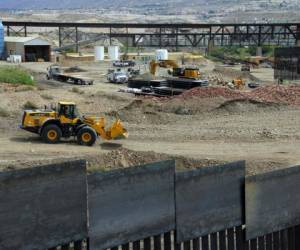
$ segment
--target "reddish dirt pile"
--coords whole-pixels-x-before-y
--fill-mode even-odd
[[[267,86],[258,88],[254,90],[248,94],[249,98],[250,98],[266,102],[282,103],[292,105],[300,105],[300,86],[288,86],[288,87],[276,85],[277,86]]]
[[[244,92],[236,90],[229,89],[225,87],[216,87],[200,88],[196,88],[189,90],[185,92],[181,95],[174,98],[180,99],[199,98],[210,98],[221,97],[232,100],[237,99],[246,99],[264,102],[285,104],[292,105],[300,105],[300,86],[284,86],[274,85],[272,86],[263,86],[253,90],[249,92]]]
[[[184,93],[177,97],[175,98],[179,98],[188,99],[192,97],[202,98],[206,98],[223,97],[227,99],[232,99],[243,98],[245,95],[241,92],[236,90],[232,90],[228,88],[224,87],[212,87],[204,88],[198,87],[200,88],[194,88],[190,90],[184,92]]]

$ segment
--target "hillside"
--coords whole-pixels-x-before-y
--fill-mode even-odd
[[[182,0],[167,0],[163,1],[157,0],[129,0],[125,1],[121,0],[84,0],[86,1],[78,0],[63,0],[65,1],[57,0],[2,0],[0,3],[0,9],[76,9],[80,8],[84,9],[89,8],[118,8],[122,7],[127,8],[151,8],[157,6],[168,6],[172,9],[179,9],[191,6],[202,9],[207,9],[205,8],[220,10],[225,6],[229,6],[233,8],[247,8],[250,6],[256,6],[260,8],[292,8],[297,6],[297,0],[291,0],[287,1],[281,0],[270,0],[266,1],[262,0],[255,0],[251,1],[241,0],[212,0],[208,1],[202,0],[192,0],[188,1]]]
[[[78,0],[63,0],[65,1],[57,0],[5,0],[0,2],[0,8],[15,9],[46,9],[44,8],[53,9],[63,9],[68,8],[66,9],[87,8],[108,8],[113,6],[116,7],[131,7],[145,5],[155,5],[160,3],[162,1],[156,0],[145,1],[133,0],[124,1],[120,0],[84,0],[86,1]],[[180,2],[176,0],[174,1],[170,1],[168,2]],[[168,1],[163,1],[165,5]]]

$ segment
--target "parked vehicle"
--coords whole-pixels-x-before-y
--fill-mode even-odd
[[[127,71],[130,78],[140,75],[140,70],[139,69],[129,68],[128,67],[128,71]]]
[[[241,67],[241,71],[244,72],[242,71],[249,72],[250,72],[250,65],[246,64],[243,64]]]
[[[129,78],[127,74],[128,73],[126,73],[119,71],[115,72],[117,71],[112,71],[110,72],[109,72],[107,76],[107,80],[111,83],[121,83],[119,84],[127,83]]]
[[[114,67],[133,67],[137,64],[133,61],[129,60],[124,60],[120,61],[114,61],[113,64]]]
[[[248,87],[251,88],[256,88],[260,86],[260,84],[259,83],[251,82],[252,83],[248,83]]]
[[[80,85],[92,85],[94,81],[94,80],[87,78],[80,77],[73,74],[68,74],[63,72],[61,68],[57,65],[51,65],[51,66],[47,68],[47,80],[53,79],[54,80],[58,81],[63,82]]]

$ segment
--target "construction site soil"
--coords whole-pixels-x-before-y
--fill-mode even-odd
[[[39,84],[35,87],[17,87],[7,84],[0,84],[0,169],[5,170],[28,167],[70,159],[87,159],[89,171],[100,170],[133,166],[168,159],[174,159],[178,170],[190,169],[205,166],[209,166],[237,160],[246,160],[248,175],[277,168],[300,164],[300,86],[286,86],[268,85],[252,90],[247,89],[240,91],[218,86],[192,89],[179,96],[170,98],[143,98],[128,94],[116,92],[121,86],[106,83],[104,74],[100,72],[93,86],[77,86],[48,81],[44,81],[44,73],[35,72]],[[51,103],[56,103],[61,100],[76,101],[81,114],[94,114],[106,116],[108,126],[116,117],[120,118],[129,132],[129,138],[124,140],[105,142],[99,139],[94,147],[78,146],[73,138],[55,145],[46,144],[42,142],[38,136],[19,129],[25,103],[29,101],[36,107],[42,107]],[[83,67],[82,74],[96,75],[96,72],[91,72],[93,68]]]

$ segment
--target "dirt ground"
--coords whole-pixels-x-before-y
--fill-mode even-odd
[[[246,100],[230,100],[221,96],[201,98],[196,97],[184,98],[162,99],[138,98],[133,95],[118,92],[119,88],[123,86],[106,83],[105,74],[110,65],[107,61],[103,63],[85,63],[79,66],[86,71],[79,74],[96,79],[93,86],[77,86],[45,80],[45,70],[48,63],[26,63],[21,66],[29,69],[38,81],[38,86],[33,88],[15,87],[5,84],[0,84],[0,107],[10,113],[9,117],[0,117],[0,168],[5,170],[30,166],[68,159],[86,159],[90,170],[99,169],[103,170],[120,167],[126,167],[166,159],[175,159],[177,168],[181,170],[239,160],[247,160],[247,173],[251,174],[277,168],[300,164],[300,106],[280,103],[257,102]],[[29,100],[39,107],[60,101],[76,101],[82,114],[94,114],[106,116],[108,125],[114,120],[114,114],[118,114],[129,133],[129,138],[125,140],[106,142],[100,139],[94,147],[85,147],[77,145],[74,140],[63,141],[57,145],[44,144],[38,136],[19,129],[18,126],[21,122],[24,104]],[[255,72],[255,77],[271,85],[273,80],[269,69],[260,69]],[[203,70],[207,75],[214,74],[211,61]]]

